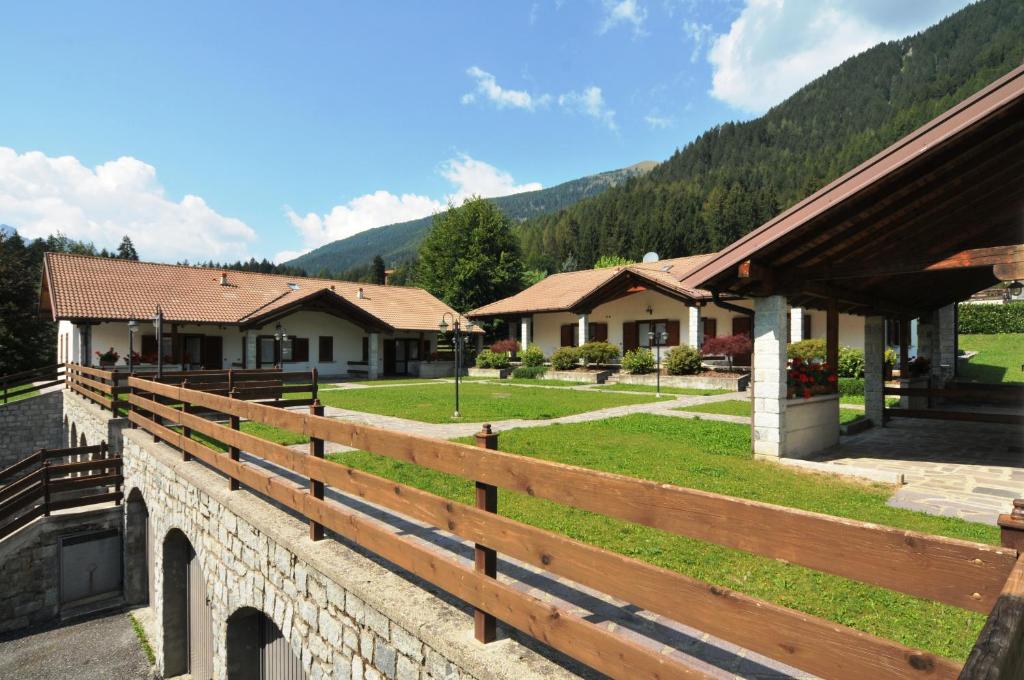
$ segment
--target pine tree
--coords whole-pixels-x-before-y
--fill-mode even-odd
[[[373,259],[371,267],[371,283],[383,285],[386,280],[386,270],[384,260],[380,255],[376,255]]]
[[[125,235],[117,249],[116,254],[113,256],[119,259],[138,261],[139,257],[137,252],[129,236]]]

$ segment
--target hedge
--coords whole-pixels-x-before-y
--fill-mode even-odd
[[[987,304],[977,303],[959,304],[958,309],[959,333],[970,334],[1024,333],[1024,301],[1012,301],[1005,304]]]
[[[542,365],[540,366],[521,366],[513,370],[512,375],[513,378],[524,379],[537,379],[542,378],[546,371],[546,367]]]
[[[838,378],[838,386],[839,394],[845,396],[864,396],[865,384],[863,378]]]

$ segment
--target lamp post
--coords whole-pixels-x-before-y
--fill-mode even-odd
[[[439,329],[442,334],[446,334],[450,325],[452,329],[453,346],[455,350],[455,408],[453,418],[460,418],[460,396],[459,392],[463,346],[463,341],[460,321],[458,317],[450,312],[445,312],[442,317],[439,323]],[[474,326],[472,320],[467,320],[466,325],[466,331],[471,332]],[[451,324],[446,320],[451,318]]]
[[[275,331],[274,338],[279,342],[278,360],[278,364],[283,363],[284,349],[287,338],[287,332],[280,322],[275,326]]]
[[[660,398],[660,349],[661,345],[667,342],[667,331],[663,331],[659,333],[651,329],[648,333],[649,346],[655,346],[656,352],[656,398]]]
[[[128,369],[129,374],[133,373],[134,361],[134,336],[138,331],[139,325],[137,320],[131,318],[127,324],[129,335]]]
[[[156,330],[157,352],[157,379],[162,378],[163,358],[162,346],[163,336],[162,327],[163,329],[163,312],[158,304],[155,314],[153,324]]]

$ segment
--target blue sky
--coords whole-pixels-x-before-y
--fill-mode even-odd
[[[57,231],[111,248],[128,232],[146,260],[232,260],[254,256],[280,259],[366,228],[424,215],[471,193],[494,195],[532,189],[645,160],[660,160],[717,122],[754,117],[833,65],[876,42],[920,30],[966,3],[961,0],[854,1],[824,0],[564,0],[560,2],[430,3],[22,3],[0,9],[0,220],[33,237]]]

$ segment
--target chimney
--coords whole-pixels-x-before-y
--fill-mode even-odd
[[[359,300],[365,299],[364,293],[364,289],[361,287],[359,287],[357,293],[357,299],[361,299]]]
[[[390,280],[396,269],[386,269],[384,273],[384,285],[390,285]]]
[[[223,286],[227,286],[228,284],[228,276],[226,272],[222,272],[220,275],[220,285]]]

